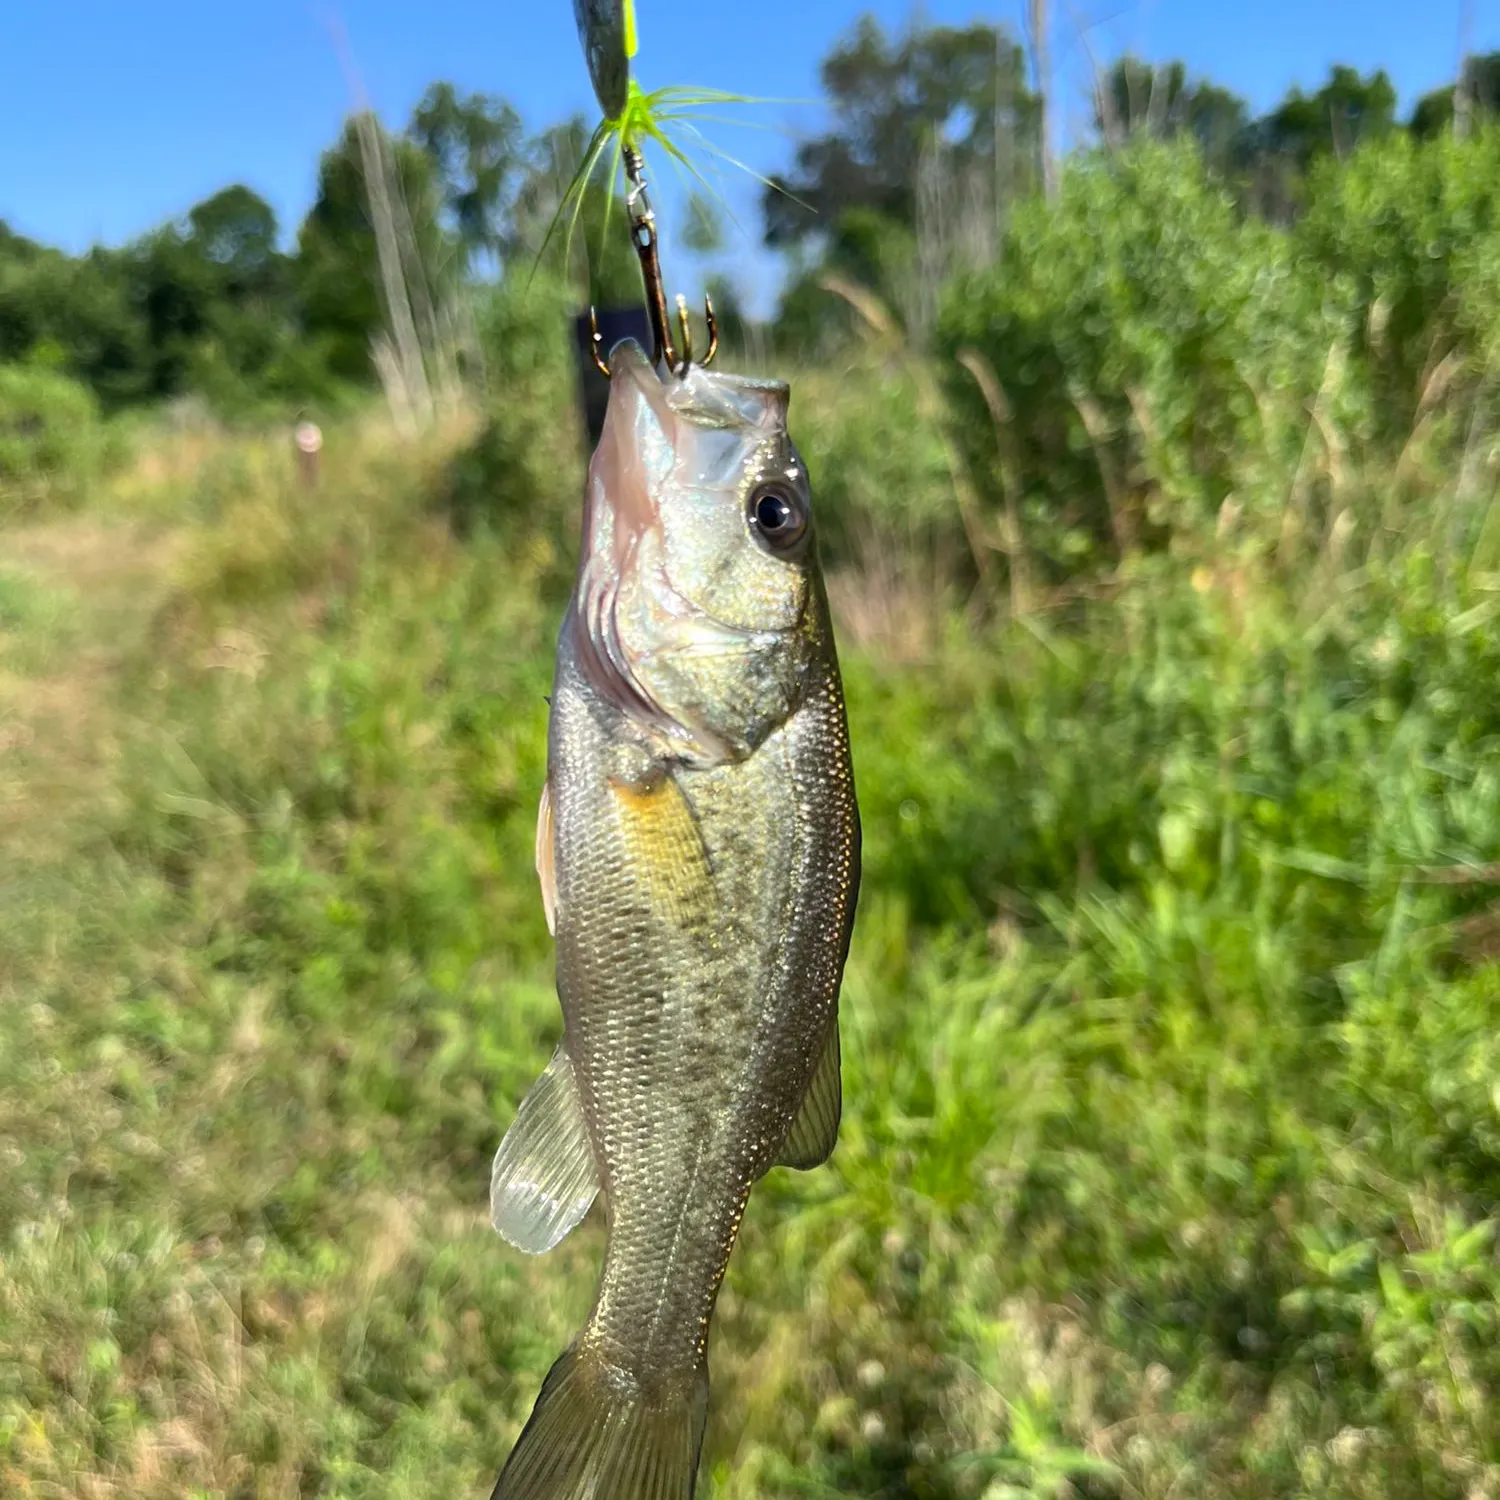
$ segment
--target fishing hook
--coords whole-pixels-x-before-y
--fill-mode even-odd
[[[626,199],[632,240],[640,262],[653,339],[653,363],[664,366],[680,379],[685,378],[693,365],[693,341],[686,299],[680,295],[676,299],[680,342],[674,344],[661,267],[655,214],[648,195],[644,159],[634,146],[625,146],[623,154],[629,188]],[[711,296],[705,295],[705,317],[709,345],[699,367],[706,368],[712,364],[719,350],[720,336]],[[610,373],[594,308],[590,308],[591,356],[596,367],[607,379]]]
[[[608,364],[603,352],[603,336],[598,325],[596,308],[591,304],[589,311],[590,327],[590,352],[593,363],[598,371],[608,380],[611,374]]]

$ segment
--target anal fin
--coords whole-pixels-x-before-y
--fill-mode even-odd
[[[775,1164],[802,1170],[809,1170],[826,1162],[836,1145],[841,1115],[841,1055],[838,1025],[836,1017],[805,1097]]]
[[[583,1219],[598,1192],[598,1178],[571,1062],[563,1045],[559,1045],[550,1063],[527,1094],[494,1159],[491,1186],[491,1218],[495,1230],[514,1247],[528,1254],[542,1254],[556,1246]]]

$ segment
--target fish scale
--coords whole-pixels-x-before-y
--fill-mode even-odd
[[[610,412],[590,473],[579,580],[559,641],[537,859],[555,938],[565,1037],[497,1155],[491,1195],[496,1228],[533,1253],[557,1243],[602,1195],[609,1233],[594,1311],[552,1371],[494,1493],[500,1500],[690,1500],[707,1409],[707,1346],[712,1314],[753,1184],[778,1162],[810,1168],[833,1150],[839,1112],[837,1002],[859,883],[859,824],[841,684],[811,526],[806,471],[786,432],[786,386],[701,371],[662,381],[638,348],[614,350]]]

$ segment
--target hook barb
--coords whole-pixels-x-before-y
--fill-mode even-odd
[[[719,328],[711,295],[705,293],[705,317],[708,335],[708,348],[700,366],[705,369],[712,365],[719,350],[720,340]]]
[[[679,351],[680,357],[680,367],[677,372],[682,377],[686,376],[693,362],[693,338],[686,296],[678,294],[676,300],[677,316],[680,339]]]

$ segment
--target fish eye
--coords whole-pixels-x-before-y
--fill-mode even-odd
[[[752,494],[749,509],[752,527],[758,537],[772,550],[784,551],[793,547],[801,540],[807,529],[808,517],[802,502],[792,491],[776,486],[763,486]]]

